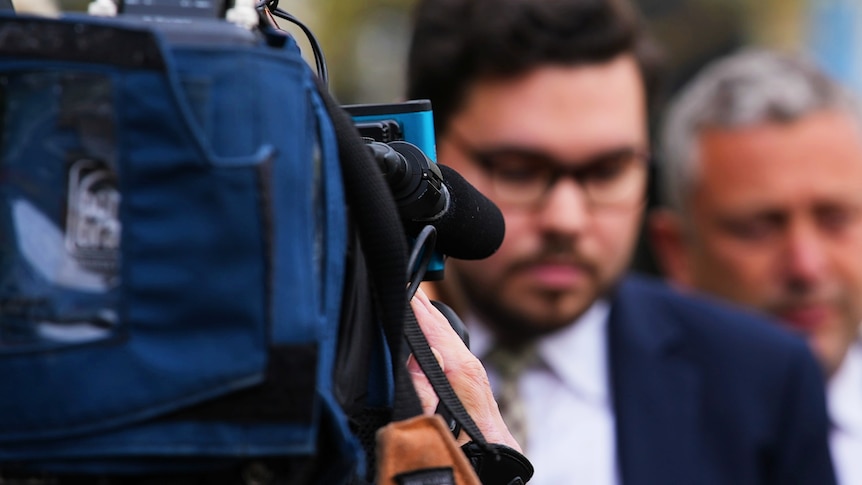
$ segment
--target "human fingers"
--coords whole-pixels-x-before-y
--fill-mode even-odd
[[[429,415],[434,414],[439,402],[439,398],[431,385],[427,377],[412,354],[408,357],[407,364],[407,368],[418,397],[424,414]],[[440,364],[442,369],[444,366],[441,355],[436,349],[432,348],[432,352]]]
[[[411,301],[411,305],[420,327],[433,350],[438,351],[436,355],[443,364],[444,373],[467,411],[472,417],[487,440],[494,443],[501,443],[520,451],[520,447],[511,435],[502,419],[491,389],[485,369],[479,360],[470,352],[444,315],[437,310],[420,288]],[[423,374],[423,381],[416,377],[414,384],[420,383],[417,392],[427,392],[430,386]],[[462,445],[471,439],[464,432],[457,439]],[[423,407],[432,401],[426,397]],[[414,368],[421,373],[418,365]]]

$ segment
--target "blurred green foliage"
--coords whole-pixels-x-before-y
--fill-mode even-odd
[[[332,91],[344,103],[400,101],[403,91],[404,64],[409,40],[410,13],[415,0],[282,0],[278,7],[293,14],[308,25],[320,42],[327,61]],[[804,5],[812,0],[633,0],[664,50],[669,65],[668,85],[671,92],[708,60],[745,44],[756,43],[787,46],[802,40]],[[285,23],[280,24],[297,38],[306,58],[312,63],[311,49],[301,30]],[[63,11],[85,11],[89,0],[57,0]],[[21,2],[36,0],[15,0]]]

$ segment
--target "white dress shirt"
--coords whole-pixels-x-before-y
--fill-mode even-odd
[[[610,308],[607,302],[601,301],[594,304],[584,315],[571,325],[553,334],[544,337],[537,343],[541,363],[526,371],[519,381],[520,393],[526,407],[529,433],[525,453],[535,467],[535,474],[529,485],[566,485],[570,484],[617,485],[619,481],[615,441],[615,424],[609,381],[607,350],[607,322]],[[469,320],[471,350],[478,356],[485,356],[493,344],[492,335],[480,322]],[[499,379],[494,369],[487,366],[492,388],[496,389]]]
[[[850,348],[841,366],[830,379],[827,388],[828,413],[833,427],[830,436],[830,446],[839,485],[862,485],[862,338],[859,338]]]

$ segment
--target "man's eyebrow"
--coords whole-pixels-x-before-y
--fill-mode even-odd
[[[623,146],[603,151],[581,159],[576,163],[579,165],[591,165],[611,160],[615,160],[625,156],[638,155],[642,155],[646,157],[650,157],[650,152],[645,149],[639,149],[633,146]]]
[[[475,155],[486,157],[505,154],[510,155],[518,155],[532,158],[556,165],[563,166],[588,166],[625,156],[635,154],[643,154],[649,157],[649,151],[632,145],[623,145],[599,151],[582,158],[567,160],[560,159],[540,149],[527,146],[505,145],[501,145],[496,147],[480,147],[475,150]]]
[[[757,207],[738,208],[719,213],[716,218],[720,222],[726,224],[734,224],[742,221],[763,220],[774,222],[778,222],[782,221],[788,217],[787,213],[782,209],[769,206],[755,206]]]

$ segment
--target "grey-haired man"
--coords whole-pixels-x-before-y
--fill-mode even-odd
[[[862,484],[862,340],[859,336],[859,323],[862,318],[862,114],[851,95],[807,60],[797,56],[751,48],[715,62],[694,79],[670,106],[662,135],[663,149],[662,188],[667,208],[652,215],[650,227],[655,250],[669,277],[682,286],[695,288],[771,314],[786,327],[806,337],[829,379],[827,401],[831,423],[831,448],[840,484]]]

